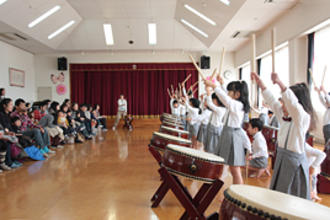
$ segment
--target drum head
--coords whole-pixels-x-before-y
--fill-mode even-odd
[[[225,192],[225,196],[228,200],[233,199],[242,203],[246,203],[246,207],[250,206],[257,209],[258,211],[262,211],[282,218],[293,219],[330,219],[330,208],[310,201],[306,199],[304,199],[268,189],[254,186],[244,185],[231,185]]]
[[[196,149],[183,147],[178,145],[170,144],[169,143],[166,147],[166,149],[177,153],[192,157],[202,160],[215,163],[224,163],[224,159],[220,157],[213,154],[201,151]]]
[[[158,132],[154,132],[153,134],[160,137],[170,140],[176,141],[180,143],[188,144],[192,144],[193,143],[189,140],[175,136],[163,133]]]
[[[182,130],[170,127],[169,127],[162,125],[161,124],[161,128],[169,131],[176,132],[182,134],[189,134],[189,132],[187,131]]]

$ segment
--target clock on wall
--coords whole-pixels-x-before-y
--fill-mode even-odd
[[[232,71],[228,70],[227,69],[224,73],[224,78],[229,79],[231,79],[233,75]]]

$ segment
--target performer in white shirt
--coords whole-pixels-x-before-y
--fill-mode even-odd
[[[215,93],[223,104],[227,109],[227,114],[223,117],[225,122],[221,133],[218,145],[219,152],[215,153],[225,160],[225,164],[229,166],[230,171],[233,177],[233,184],[243,184],[243,179],[241,173],[240,167],[245,165],[245,159],[246,159],[244,150],[245,144],[244,142],[246,134],[242,128],[244,113],[248,113],[250,109],[249,100],[249,94],[247,85],[245,81],[236,81],[230,82],[227,86],[227,92],[220,86],[218,86],[210,80],[205,80],[205,86],[209,86],[213,88]],[[219,82],[223,81],[219,74],[217,78]],[[222,176],[223,166],[220,172]]]
[[[267,175],[270,176],[270,174],[268,170],[267,171],[268,163],[268,154],[267,143],[262,133],[263,125],[263,121],[259,118],[255,118],[251,119],[248,126],[247,131],[249,135],[253,136],[252,149],[252,155],[248,157],[250,161],[249,166],[253,168],[254,170],[258,170],[255,176],[258,178],[266,171]]]
[[[319,89],[315,87],[315,90],[319,93],[319,97],[321,102],[324,106],[326,108],[326,112],[324,113],[323,120],[323,131],[325,142],[326,143],[329,141],[330,137],[330,94],[326,92],[322,85]]]
[[[115,123],[113,127],[111,128],[114,130],[116,130],[116,128],[122,116],[125,117],[127,114],[127,103],[126,98],[125,100],[123,93],[121,96],[120,94],[120,99],[118,101],[118,110]]]
[[[320,150],[316,149],[312,147],[307,143],[306,142],[305,148],[306,154],[309,164],[310,185],[311,189],[311,199],[316,201],[320,201],[321,199],[317,194],[317,186],[316,188],[317,182],[317,177],[316,177],[318,173],[317,171],[321,164],[324,160],[326,158],[326,154]]]
[[[276,73],[272,73],[271,76],[272,81],[280,87],[282,94],[283,105],[272,95],[270,90],[266,88],[264,83],[256,73],[251,73],[251,79],[254,79],[262,91],[262,94],[266,102],[275,114],[279,121],[280,127],[277,138],[278,142],[277,153],[270,189],[308,199],[310,198],[309,175],[309,168],[307,158],[305,152],[305,137],[307,132],[313,130],[315,127],[315,117],[313,108],[311,102],[309,91],[307,85],[304,83],[295,84],[289,88],[284,85]]]

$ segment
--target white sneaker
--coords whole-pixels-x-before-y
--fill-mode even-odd
[[[115,125],[114,127],[113,125],[112,130],[115,131],[116,129]]]
[[[1,174],[3,172],[1,168],[0,171]]]
[[[5,171],[9,171],[12,169],[10,167],[3,163],[4,164],[0,164],[0,168]]]

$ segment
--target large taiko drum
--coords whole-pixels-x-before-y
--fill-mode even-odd
[[[293,219],[295,220],[310,219],[325,220],[330,218],[330,208],[298,197],[264,188],[246,185],[231,185],[224,193],[225,200],[224,198],[220,211],[220,220],[260,220],[265,219],[276,220]]]
[[[223,158],[215,155],[191,148],[187,148],[176,145],[170,144],[166,146],[166,149],[163,156],[162,164],[170,173],[174,174],[179,175],[197,180],[208,182],[213,182],[219,178],[220,171],[221,167],[224,162]]]
[[[187,139],[188,139],[189,133],[190,132],[186,131],[170,127],[163,125],[161,125],[160,130],[160,132],[169,134],[175,136],[181,137]]]
[[[167,134],[166,133],[154,132],[151,141],[150,146],[156,148],[157,150],[164,151],[167,145],[169,144],[173,144],[180,145],[186,147],[192,147],[192,143],[190,140]]]
[[[181,122],[181,118],[177,116],[165,113],[163,113],[160,117],[161,122],[163,122],[165,120],[172,121]]]
[[[164,125],[168,127],[176,128],[177,129],[184,130],[184,126],[183,124],[170,121],[166,121],[166,120],[162,122],[162,125]]]

